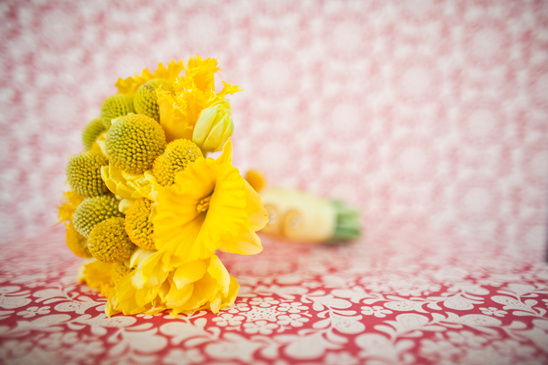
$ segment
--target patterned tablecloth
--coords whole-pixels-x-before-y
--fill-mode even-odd
[[[157,363],[176,364],[220,363],[224,364],[309,363],[346,364],[445,364],[454,363],[477,364],[537,364],[548,363],[548,266],[530,253],[508,253],[498,248],[445,235],[399,230],[371,232],[361,241],[338,247],[297,245],[264,239],[264,252],[255,257],[223,257],[223,261],[242,286],[235,304],[216,315],[201,311],[188,316],[148,315],[106,317],[104,313],[105,300],[85,286],[77,284],[76,277],[80,261],[65,248],[62,231],[54,229],[39,238],[14,242],[4,247],[0,264],[0,358],[7,364],[51,363],[84,364]]]

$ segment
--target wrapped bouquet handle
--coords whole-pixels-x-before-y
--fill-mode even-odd
[[[300,190],[280,187],[265,186],[265,180],[262,173],[256,170],[249,170],[245,177],[260,195],[264,206],[268,213],[269,221],[260,233],[270,235],[290,241],[317,244],[336,244],[356,239],[361,235],[359,214],[357,210],[351,208],[342,201],[322,198]]]

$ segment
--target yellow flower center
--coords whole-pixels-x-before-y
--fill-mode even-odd
[[[196,208],[200,213],[205,212],[209,209],[209,205],[211,198],[211,194],[205,197],[206,198],[201,199]]]

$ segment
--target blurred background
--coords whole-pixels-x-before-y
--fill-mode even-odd
[[[548,161],[548,2],[542,0],[520,1],[445,1],[441,0],[389,1],[284,1],[81,1],[13,0],[0,2],[0,143],[0,242],[39,234],[56,222],[56,206],[65,187],[65,167],[69,156],[81,151],[80,133],[87,122],[98,115],[102,99],[116,92],[115,81],[139,73],[146,67],[154,71],[158,64],[198,55],[218,59],[223,80],[242,86],[245,90],[230,97],[236,129],[233,139],[235,151],[234,164],[244,173],[249,167],[265,170],[270,184],[300,188],[322,196],[340,198],[361,209],[365,230],[411,227],[447,232],[473,238],[480,244],[492,244],[511,249],[545,249],[547,213]]]

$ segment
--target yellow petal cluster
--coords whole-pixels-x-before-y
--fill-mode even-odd
[[[197,56],[188,61],[185,76],[175,80],[172,92],[161,89],[157,90],[160,118],[160,122],[166,134],[167,141],[171,141],[179,138],[192,139],[193,130],[196,123],[202,110],[222,101],[226,95],[235,93],[242,90],[237,86],[233,86],[223,82],[224,86],[220,92],[215,92],[214,87],[214,74],[220,70],[215,59],[210,58],[206,59]]]
[[[106,309],[106,313],[110,316],[121,312],[126,315],[141,313],[155,314],[168,310],[174,317],[179,313],[189,313],[204,309],[217,313],[222,308],[232,305],[236,297],[239,286],[235,278],[230,275],[220,260],[216,255],[212,255],[206,259],[191,262],[169,269],[162,263],[166,257],[158,251],[149,251],[140,249],[133,255],[131,265],[136,267],[117,283],[110,292]]]
[[[123,201],[128,200],[130,205],[134,201],[141,198],[146,198],[156,202],[158,192],[162,187],[158,182],[150,169],[141,174],[134,174],[128,173],[118,168],[111,164],[107,166],[103,166],[101,170],[101,176],[110,191],[117,196],[117,198]]]
[[[171,61],[166,68],[161,62],[158,67],[154,72],[150,72],[148,69],[144,69],[141,75],[136,75],[133,77],[129,77],[125,79],[118,79],[115,85],[118,89],[118,92],[123,94],[134,95],[139,88],[148,81],[154,79],[158,79],[173,80],[178,77],[184,67],[182,59],[180,62]]]
[[[215,75],[220,69],[215,59],[196,56],[188,61],[185,68],[182,61],[169,63],[166,68],[161,63],[153,73],[146,69],[139,75],[117,81],[118,94],[106,99],[101,109],[103,127],[95,120],[85,128],[83,140],[88,154],[99,161],[90,168],[91,174],[80,173],[88,164],[78,163],[78,169],[70,167],[69,179],[77,192],[78,186],[99,185],[103,190],[83,193],[87,198],[73,192],[66,193],[65,200],[59,209],[59,219],[67,224],[67,243],[76,255],[84,257],[94,256],[83,267],[80,280],[108,297],[106,312],[109,316],[118,313],[129,315],[140,313],[156,314],[167,310],[173,315],[205,309],[215,313],[234,303],[239,286],[235,278],[230,275],[216,254],[217,250],[246,255],[262,252],[262,245],[256,232],[266,226],[267,214],[257,193],[232,164],[232,144],[230,140],[234,127],[228,96],[242,90],[237,86],[225,83],[220,91],[215,91]],[[218,159],[207,158],[205,154],[222,150]]]
[[[62,203],[58,208],[58,216],[59,220],[58,223],[64,222],[67,223],[72,223],[73,215],[77,208],[80,204],[85,198],[85,197],[73,191],[68,191],[63,194]]]
[[[84,265],[79,276],[79,283],[85,283],[92,289],[99,290],[102,296],[108,296],[110,292],[111,288],[114,284],[113,279],[113,272],[115,264],[103,262],[95,260],[91,260]]]

